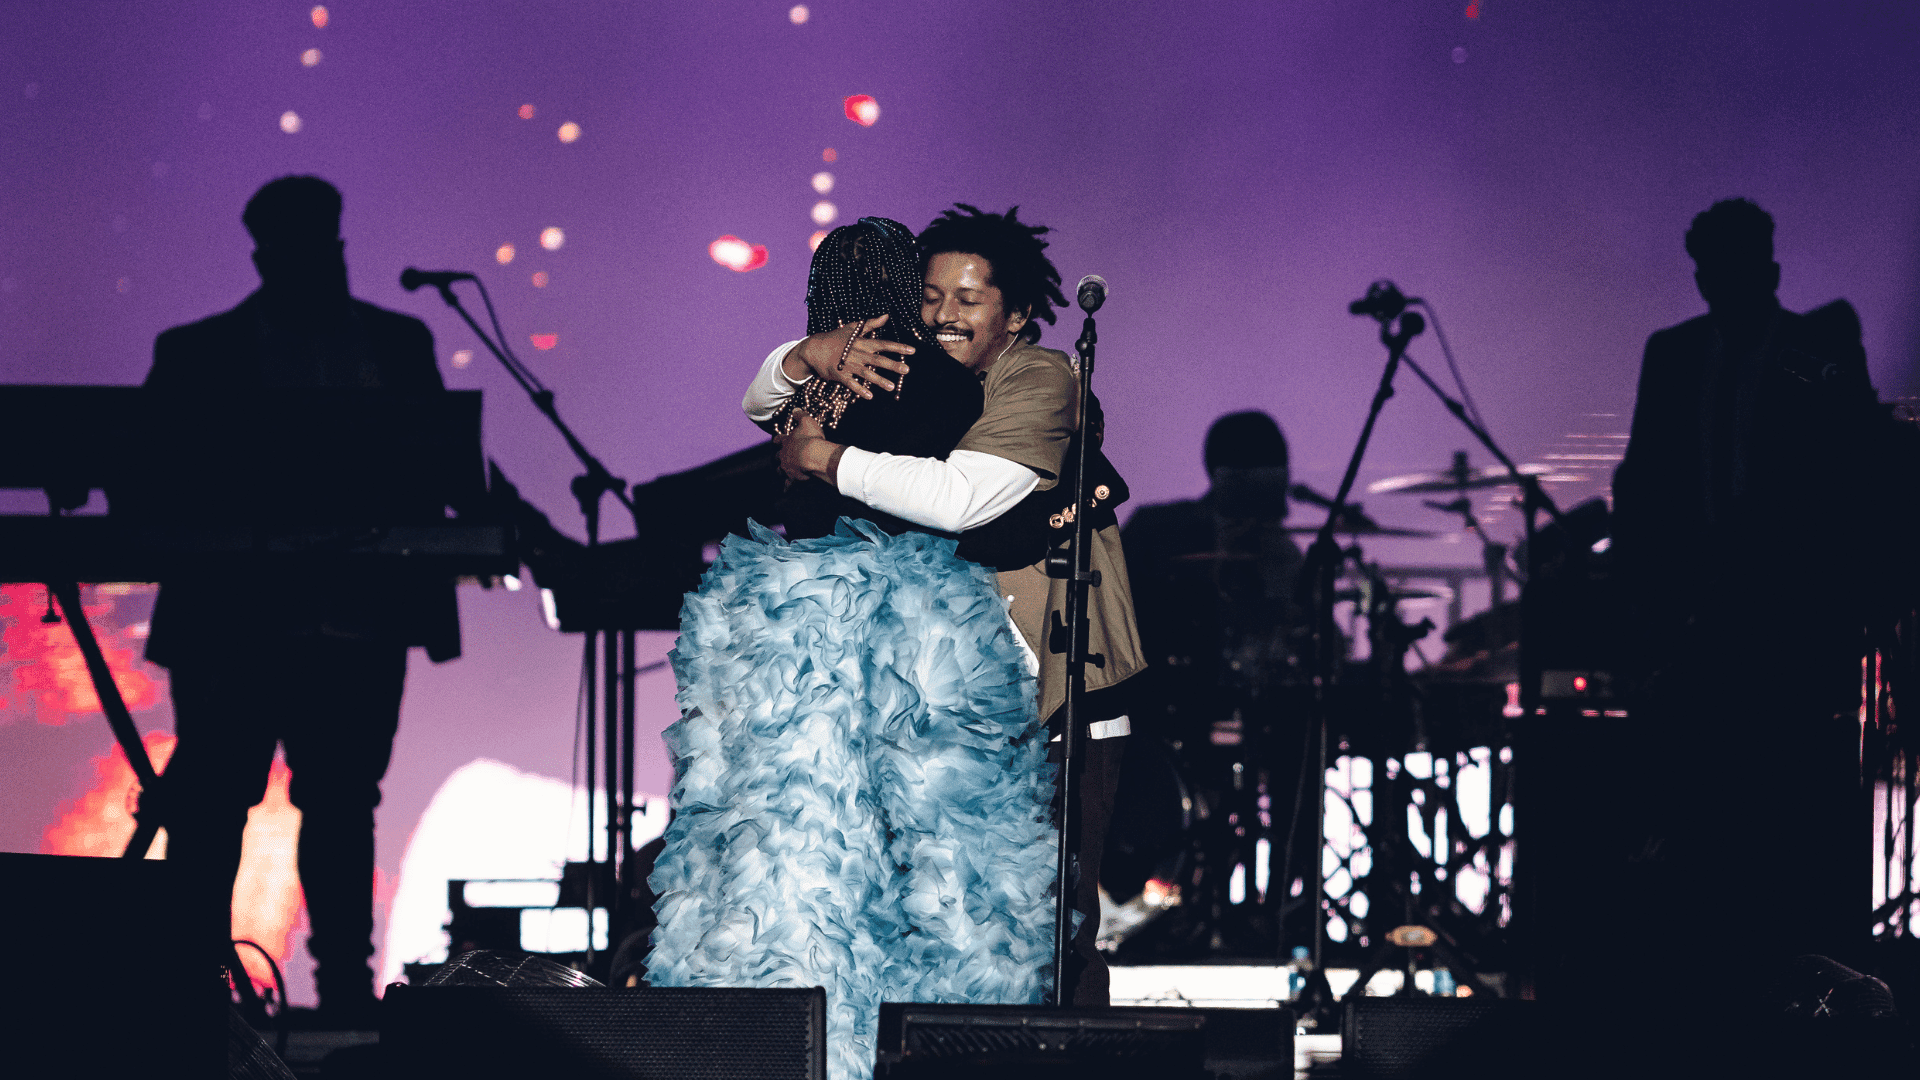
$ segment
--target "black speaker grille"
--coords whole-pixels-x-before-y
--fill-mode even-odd
[[[416,988],[397,986],[389,990],[383,1014],[382,1045],[396,1076],[458,1075],[473,1078],[563,1075],[575,1080],[825,1080],[824,991],[817,988],[791,990],[695,988],[634,989],[452,986]]]
[[[1078,1062],[1107,1061],[1189,1063],[1198,1066],[1204,1052],[1205,1015],[1196,1010],[1107,1009],[1103,1010],[1057,1010],[1026,1006],[890,1005],[882,1005],[880,1056],[902,1061],[957,1060],[1028,1060],[1054,1058]]]
[[[1433,1077],[1512,1075],[1512,1069],[1530,1056],[1532,1032],[1524,1021],[1535,1019],[1527,1008],[1534,1003],[1497,999],[1411,998],[1357,998],[1350,999],[1346,1010],[1341,1067],[1344,1076],[1364,1080],[1422,1080]]]

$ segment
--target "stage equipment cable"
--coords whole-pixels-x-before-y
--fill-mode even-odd
[[[1457,388],[1461,394],[1463,402],[1474,423],[1484,430],[1487,426],[1481,415],[1473,398],[1462,377],[1449,343],[1433,306],[1423,298],[1412,302],[1425,309]]]
[[[284,1060],[287,1052],[289,1033],[287,1012],[288,1004],[286,984],[280,968],[271,954],[257,943],[246,939],[235,939],[230,944],[235,947],[244,945],[253,948],[268,963],[277,989],[279,1006],[274,1015],[276,1027],[276,1053]],[[233,975],[236,979],[251,978],[243,967]]]

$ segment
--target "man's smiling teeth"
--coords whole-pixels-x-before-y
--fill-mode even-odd
[[[935,334],[936,340],[945,343],[955,343],[966,340],[970,336],[959,332],[943,331]]]

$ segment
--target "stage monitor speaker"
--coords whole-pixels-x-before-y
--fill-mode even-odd
[[[18,1076],[105,1077],[225,1075],[228,1002],[223,972],[227,937],[217,909],[198,910],[190,903],[181,864],[150,860],[0,853],[0,926],[7,927],[8,943],[0,984],[0,1074]]]
[[[1216,1080],[1294,1080],[1294,1038],[1296,1019],[1292,1011],[1284,1007],[1262,1008],[1212,1008],[1196,1009],[1206,1016],[1204,1070]]]
[[[875,1080],[945,1080],[990,1075],[997,1080],[1094,1080],[1127,1080],[1150,1077],[1168,1080],[1200,1080],[1204,1073],[1206,1015],[1195,1009],[1119,1008],[1055,1009],[1038,1006],[885,1003],[881,1006]]]
[[[396,984],[389,987],[382,1003],[381,1049],[389,1075],[396,1078],[458,1076],[465,1080],[522,1080],[530,1076],[564,1077],[568,1080],[826,1080],[825,995],[822,989],[527,987],[449,985],[418,987]]]
[[[1355,994],[1347,999],[1344,1016],[1341,1074],[1350,1080],[1428,1080],[1432,1078],[1530,1076],[1529,1068],[1539,1062],[1538,1006],[1534,1002],[1508,999],[1432,997],[1369,997]]]

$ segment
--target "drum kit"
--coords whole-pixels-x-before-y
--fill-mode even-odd
[[[1318,777],[1313,777],[1314,703],[1307,653],[1308,618],[1298,603],[1266,605],[1250,621],[1248,604],[1232,602],[1223,568],[1237,567],[1236,583],[1272,551],[1218,550],[1169,554],[1163,566],[1134,569],[1135,590],[1164,588],[1182,634],[1159,634],[1166,662],[1152,684],[1161,723],[1144,723],[1125,760],[1101,873],[1101,884],[1113,903],[1102,926],[1101,946],[1123,963],[1243,960],[1283,964],[1313,937],[1314,874],[1358,851],[1408,882],[1405,817],[1373,796],[1369,820],[1354,819],[1355,834],[1321,849]],[[1351,501],[1337,513],[1335,527],[1348,567],[1332,597],[1346,613],[1340,645],[1346,657],[1325,697],[1333,718],[1328,755],[1374,760],[1379,797],[1397,791],[1384,775],[1424,754],[1448,761],[1491,743],[1496,754],[1517,651],[1517,604],[1505,600],[1505,584],[1517,575],[1508,547],[1491,539],[1473,511],[1472,495],[1514,485],[1508,469],[1473,469],[1461,452],[1447,468],[1379,480],[1368,492],[1423,497],[1426,508],[1454,516],[1480,540],[1493,607],[1447,629],[1447,654],[1409,673],[1406,653],[1435,629],[1430,620],[1402,618],[1402,604],[1444,598],[1445,592],[1396,584],[1391,571],[1365,559],[1359,544],[1375,539],[1437,539],[1437,530],[1381,525]],[[1375,920],[1389,919],[1368,936],[1367,901],[1337,904],[1352,932],[1346,944],[1367,950],[1399,921],[1431,922],[1416,896],[1372,896]],[[1433,901],[1452,893],[1448,852],[1433,852],[1425,863]],[[1333,513],[1332,501],[1303,484],[1292,486],[1291,501]],[[1291,544],[1291,585],[1304,583],[1297,548]],[[1432,772],[1424,781],[1401,775],[1394,783],[1433,786]],[[1522,465],[1523,476],[1546,476],[1546,466]],[[1370,869],[1362,860],[1349,867],[1356,881]],[[1318,527],[1284,526],[1289,534],[1316,532]]]

